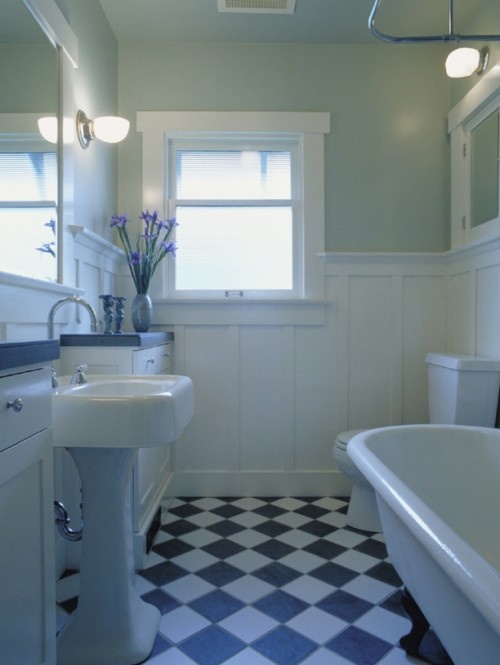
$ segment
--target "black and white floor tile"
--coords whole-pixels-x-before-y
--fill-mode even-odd
[[[144,599],[159,607],[162,616],[153,654],[144,662],[148,665],[406,665],[423,662],[407,656],[397,645],[400,637],[408,632],[411,624],[400,607],[401,581],[388,560],[382,535],[359,531],[346,526],[346,500],[328,497],[275,498],[189,498],[171,500],[145,569],[136,576],[137,588]],[[78,574],[68,574],[58,582],[59,624],[63,623],[65,614],[73,611],[77,603]],[[430,634],[427,647],[438,663],[441,656],[439,646]]]

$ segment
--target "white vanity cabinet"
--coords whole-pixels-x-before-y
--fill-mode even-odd
[[[118,339],[102,335],[61,335],[61,374],[72,374],[77,366],[83,364],[88,365],[87,374],[132,374],[139,375],[172,373],[172,343],[173,335],[169,333],[147,333],[137,334],[126,333]],[[132,482],[133,502],[132,518],[134,537],[134,554],[136,570],[142,569],[149,549],[160,525],[160,503],[171,478],[171,445],[137,450]],[[85,345],[76,345],[80,336]],[[111,345],[114,340],[119,346]]]
[[[0,663],[11,665],[55,665],[56,620],[53,485],[53,461],[51,419],[51,373],[49,361],[58,357],[58,344],[41,342],[37,352],[29,348],[33,343],[0,343]],[[39,355],[44,362],[16,366],[34,359]]]

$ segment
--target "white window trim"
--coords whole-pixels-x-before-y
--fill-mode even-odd
[[[317,112],[137,112],[137,129],[142,135],[143,157],[143,208],[156,209],[166,215],[168,211],[164,210],[164,197],[166,160],[165,155],[166,135],[173,137],[191,132],[196,133],[264,133],[269,132],[275,135],[295,135],[300,137],[299,145],[302,152],[303,177],[302,181],[303,231],[302,283],[298,287],[301,299],[324,298],[324,271],[317,254],[324,252],[325,221],[324,136],[330,132],[330,113]],[[160,298],[166,298],[165,275],[163,275]]]

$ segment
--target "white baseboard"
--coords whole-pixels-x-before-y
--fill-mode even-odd
[[[199,496],[203,497],[232,496],[347,496],[351,494],[351,484],[348,478],[338,471],[272,472],[260,471],[244,472],[211,471],[205,472],[183,472],[175,471],[172,488],[174,496]]]

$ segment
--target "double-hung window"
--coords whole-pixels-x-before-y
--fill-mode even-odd
[[[179,294],[203,295],[209,293],[216,296],[290,296],[296,293],[298,262],[294,257],[299,253],[302,221],[299,192],[298,141],[256,137],[219,138],[171,139],[168,144],[170,209],[174,209],[177,222],[176,235],[178,250],[176,259],[173,263],[175,291]]]
[[[307,299],[323,297],[324,280],[318,256],[324,249],[324,137],[329,131],[329,113],[247,112],[138,112],[138,127],[143,139],[143,206],[147,209],[155,209],[177,220],[176,236],[177,252],[175,260],[164,262],[166,268],[160,296],[177,299]]]

